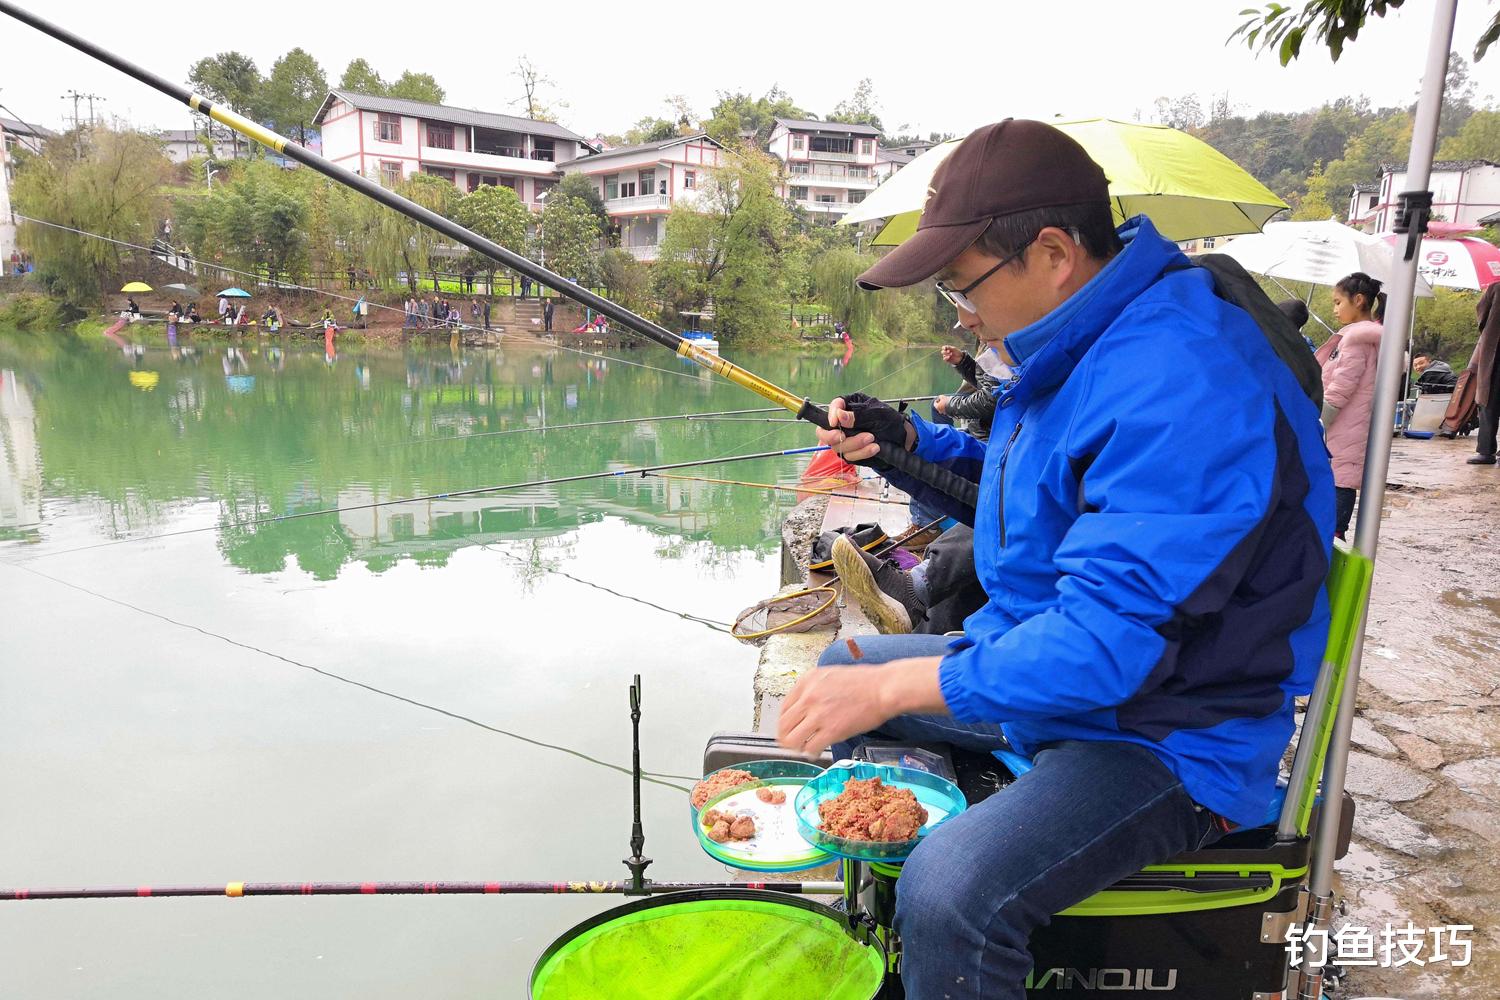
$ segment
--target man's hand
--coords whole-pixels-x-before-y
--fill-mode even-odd
[[[955,365],[960,361],[964,352],[955,346],[949,345],[943,345],[940,352],[943,361],[950,365]]]
[[[816,435],[819,443],[828,447],[847,461],[854,463],[867,461],[878,456],[880,440],[904,447],[908,452],[915,445],[916,432],[909,422],[892,408],[877,399],[855,392],[847,398],[835,398],[828,406],[828,421],[832,430],[817,430]],[[857,422],[872,429],[849,434]]]
[[[939,656],[898,660],[871,667],[821,667],[802,677],[784,703],[779,718],[778,743],[811,757],[833,744],[875,729],[897,715],[918,712],[946,712],[938,678]]]
[[[935,411],[941,414],[946,414],[950,396],[938,396],[931,402]]]

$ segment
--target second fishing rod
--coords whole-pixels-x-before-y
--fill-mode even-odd
[[[554,289],[607,318],[794,413],[798,418],[828,430],[828,410],[720,357],[653,322],[440,215],[409,200],[359,174],[339,166],[299,144],[235,112],[185,88],[7,0],[0,0],[0,11],[174,99],[270,149],[372,199],[381,204],[522,275]],[[880,443],[879,459],[887,465],[972,507],[977,504],[978,485],[885,441]]]

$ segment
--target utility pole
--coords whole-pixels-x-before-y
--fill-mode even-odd
[[[89,122],[91,128],[95,127],[97,123],[94,110],[94,103],[97,99],[102,105],[107,99],[99,95],[89,94],[85,96],[89,104]]]

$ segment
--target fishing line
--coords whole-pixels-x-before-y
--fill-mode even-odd
[[[92,590],[86,587],[18,563],[9,563],[12,567],[101,600],[251,652],[257,653],[336,681],[431,712],[531,745],[563,753],[593,764],[628,775],[633,774],[630,768],[614,764],[573,749],[539,740],[497,727],[468,716],[372,685],[206,629]],[[697,777],[649,772],[643,772],[652,783],[686,792],[691,789],[662,779],[698,781]]]
[[[32,223],[155,254],[157,249],[116,239],[62,224],[34,218],[15,212],[15,217]],[[555,342],[549,343],[500,330],[485,330],[502,338],[511,338],[513,343],[541,346],[596,359],[601,356],[592,352],[564,346]],[[278,281],[269,285],[274,289],[311,292],[341,301],[358,303],[359,299],[345,295],[288,281]],[[668,369],[611,356],[610,363],[619,363],[697,381],[699,377],[696,373]],[[257,285],[267,280],[264,276],[191,257],[195,264],[230,274],[254,279]],[[209,323],[203,323],[204,328],[246,332],[252,328]],[[367,304],[372,308],[405,314],[404,310],[366,299]],[[455,327],[432,327],[427,330],[484,330],[461,322]],[[295,328],[316,332],[315,327]],[[185,272],[194,277],[202,277],[192,272]],[[254,331],[265,329],[257,326]]]
[[[590,480],[639,475],[649,472],[749,460],[817,453],[827,450],[824,446],[809,447],[600,472],[582,474],[379,501],[361,504],[312,510],[287,514],[109,540],[50,553],[42,553],[19,560],[8,560],[10,565],[112,546],[212,531],[224,531],[323,515],[374,509],[395,505],[457,498]]]

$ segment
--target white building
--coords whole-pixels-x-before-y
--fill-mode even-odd
[[[876,168],[879,130],[870,126],[818,121],[777,118],[768,143],[768,150],[783,161],[787,175],[782,194],[789,201],[815,215],[837,220],[877,186]]]
[[[581,173],[593,182],[619,235],[619,246],[643,261],[656,261],[667,215],[675,205],[690,205],[695,202],[707,171],[723,165],[724,148],[704,132],[655,142],[609,150],[558,164],[561,174]]]
[[[1480,227],[1481,219],[1500,210],[1500,164],[1485,160],[1439,161],[1433,164],[1429,188],[1434,194],[1433,215],[1445,221]],[[1358,185],[1351,194],[1348,217],[1350,225],[1372,233],[1385,233],[1393,229],[1399,205],[1399,196],[1406,188],[1406,171],[1404,166],[1385,165],[1378,188],[1372,191]]]
[[[559,179],[556,165],[588,154],[593,148],[582,136],[554,123],[415,101],[331,90],[313,122],[321,131],[324,156],[349,169],[386,183],[420,172],[445,178],[467,193],[484,184],[510,187],[527,206],[540,207],[539,197]]]

